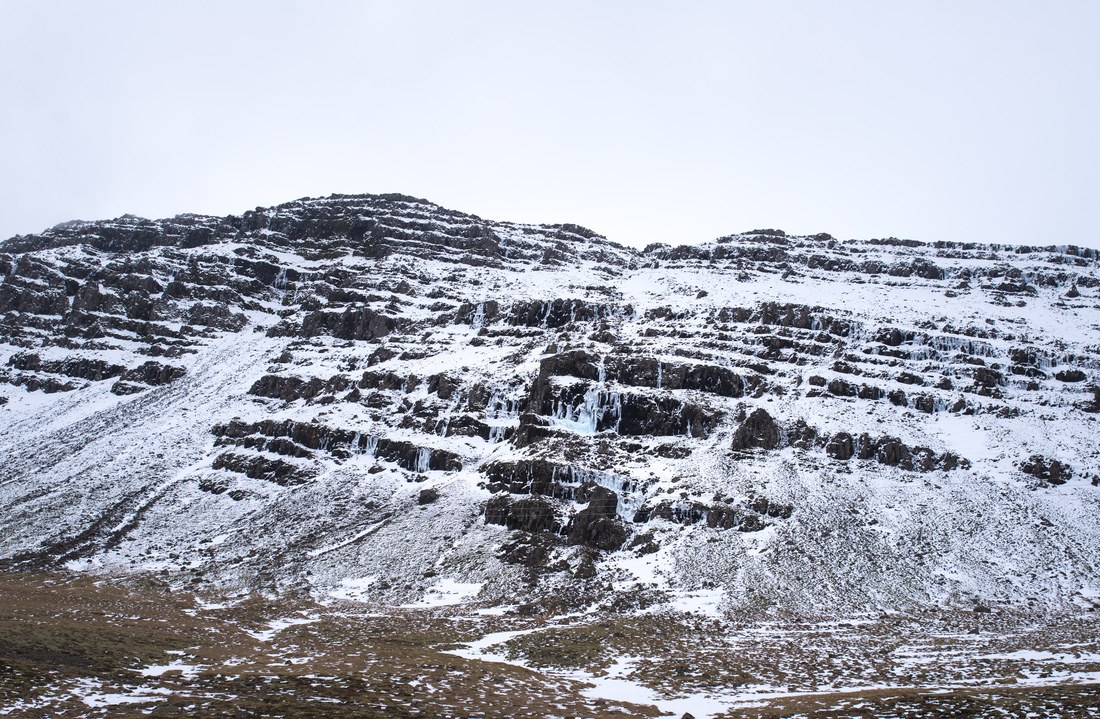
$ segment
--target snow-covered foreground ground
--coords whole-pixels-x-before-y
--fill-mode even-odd
[[[604,607],[553,616],[528,607],[493,607],[463,599],[458,589],[429,607],[403,608],[364,604],[335,597],[198,596],[170,591],[150,578],[138,585],[71,575],[7,574],[0,583],[0,717],[125,717],[174,712],[203,717],[481,717],[485,719],[573,717],[807,717],[956,717],[980,706],[980,716],[1084,718],[1100,713],[1100,642],[1094,616],[1065,617],[1033,625],[1023,618],[986,614],[884,615],[825,621],[793,617],[751,623],[672,608],[617,612]]]
[[[550,675],[584,683],[583,695],[608,701],[657,706],[663,714],[679,716],[687,712],[698,719],[734,715],[796,703],[824,710],[831,706],[851,707],[859,697],[901,695],[942,697],[950,694],[1093,685],[1100,684],[1100,636],[1087,617],[1053,631],[1059,642],[1043,638],[1053,628],[1036,626],[982,631],[978,620],[969,632],[953,631],[937,625],[946,617],[860,619],[805,624],[780,622],[739,627],[736,623],[720,623],[702,636],[670,636],[661,653],[633,654],[627,643],[620,652],[601,656],[590,667],[539,666],[540,648],[570,634],[583,635],[594,626],[632,625],[637,619],[594,614],[560,618],[533,628],[493,632],[451,652],[467,659],[505,663],[546,672]],[[1055,649],[999,651],[993,647],[1049,645]],[[673,613],[665,621],[690,623],[690,619]],[[684,664],[667,669],[674,662],[694,665],[696,671],[684,671]],[[701,659],[710,664],[710,672],[696,664]]]

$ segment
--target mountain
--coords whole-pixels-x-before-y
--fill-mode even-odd
[[[1099,277],[1096,250],[1050,237],[1028,246],[839,239],[758,229],[700,245],[624,247],[577,225],[532,225],[484,220],[405,195],[336,196],[255,209],[240,216],[74,222],[0,243],[0,558],[5,569],[66,568],[113,574],[159,573],[174,585],[308,592],[399,604],[478,600],[634,607],[709,605],[730,612],[790,611],[836,613],[875,608],[985,608],[1045,612],[1100,605]]]

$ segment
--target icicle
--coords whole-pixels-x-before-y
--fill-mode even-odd
[[[366,440],[365,450],[366,454],[372,458],[376,458],[379,441],[378,437],[374,436],[368,436]]]
[[[281,268],[274,282],[274,288],[281,290],[285,290],[287,283],[287,268]]]
[[[473,329],[478,330],[484,326],[485,316],[485,303],[481,301],[478,305],[473,316],[471,324]]]
[[[436,433],[442,436],[446,436],[449,430],[449,426],[460,402],[462,397],[456,393],[455,397],[453,398],[446,411],[443,419],[438,426],[441,426],[441,430]],[[489,416],[488,411],[485,417]]]
[[[419,473],[424,473],[429,471],[431,455],[431,450],[428,448],[421,448],[417,450],[416,465],[416,471]]]
[[[571,430],[580,433],[595,434],[601,426],[601,420],[609,420],[602,423],[605,427],[614,423],[617,432],[622,416],[622,400],[619,392],[601,390],[599,386],[592,386],[586,392],[582,400],[575,408],[562,401],[555,401],[551,414],[553,420]]]
[[[657,379],[656,388],[661,390],[662,386],[662,365],[659,361],[657,364]]]

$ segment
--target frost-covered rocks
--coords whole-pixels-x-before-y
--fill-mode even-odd
[[[942,605],[1067,607],[1100,597],[1100,444],[1097,428],[1100,364],[1097,252],[1078,243],[1026,247],[789,236],[775,229],[733,235],[702,245],[626,248],[576,225],[530,225],[489,221],[402,195],[309,198],[236,216],[72,223],[0,244],[0,555],[7,566],[88,566],[127,571],[164,570],[175,581],[327,589],[369,579],[373,599],[416,602],[442,578],[483,587],[484,596],[523,602],[545,594],[601,602],[607,591],[722,589],[727,607],[825,609]]]

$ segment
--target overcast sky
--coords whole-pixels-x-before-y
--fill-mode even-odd
[[[101,219],[129,213],[155,218],[186,212],[228,214],[301,197],[338,193],[403,192],[491,219],[582,224],[625,244],[693,243],[760,226],[841,237],[1100,244],[1100,2],[929,1],[587,2],[319,2],[67,2],[0,0],[0,237],[37,231],[69,219]]]

